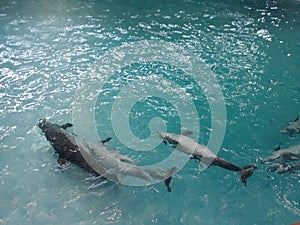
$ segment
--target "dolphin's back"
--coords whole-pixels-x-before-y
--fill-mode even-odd
[[[228,170],[237,171],[240,173],[241,179],[245,186],[247,178],[251,176],[256,168],[257,167],[253,165],[249,165],[242,167],[237,166],[230,162],[216,155],[216,154],[209,150],[209,148],[202,144],[197,143],[192,139],[182,134],[166,133],[162,132],[158,132],[159,136],[164,140],[169,142],[174,148],[176,145],[176,149],[190,155],[194,158],[207,165],[215,165],[223,168]]]
[[[101,175],[95,171],[88,163],[83,156],[81,150],[78,146],[77,144],[75,135],[72,134],[68,132],[60,126],[56,124],[52,124],[48,123],[47,128],[46,126],[43,130],[47,139],[51,144],[59,156],[58,161],[63,160],[73,163],[78,166],[95,175]]]

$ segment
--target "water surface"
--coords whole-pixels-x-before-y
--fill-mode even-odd
[[[300,220],[299,172],[290,174],[276,174],[267,171],[267,166],[260,164],[259,157],[268,156],[279,142],[285,147],[299,144],[299,137],[291,138],[279,133],[278,129],[286,126],[286,122],[293,119],[299,114],[300,28],[300,1],[165,1],[161,3],[154,1],[50,1],[20,1],[0,1],[0,136],[1,224],[215,224],[289,224]],[[259,167],[244,188],[237,174],[213,166],[201,172],[198,163],[191,161],[173,178],[173,192],[168,193],[162,183],[143,187],[128,187],[94,178],[74,165],[61,170],[57,167],[56,156],[36,125],[39,118],[48,117],[52,121],[60,124],[72,121],[72,107],[77,86],[100,56],[125,43],[144,40],[163,40],[179,45],[201,58],[216,77],[222,90],[226,106],[227,128],[219,155],[241,166],[254,163]],[[167,79],[176,81],[189,93],[197,106],[201,125],[199,141],[206,143],[211,132],[211,121],[209,105],[201,89],[191,81],[171,62],[167,66],[160,62],[151,62],[143,64],[131,65],[116,73],[107,84],[106,95],[99,96],[96,114],[96,119],[99,135],[114,135],[109,115],[112,104],[121,86],[129,84],[130,78],[156,74]],[[146,138],[151,134],[148,125],[152,117],[159,116],[168,121],[168,130],[175,132],[180,131],[180,117],[168,102],[154,98],[149,98],[136,104],[130,112],[129,119],[132,131],[138,138]],[[109,146],[137,158],[141,164],[153,163],[160,160],[173,150],[169,147],[161,145],[156,152],[132,152],[115,139]]]

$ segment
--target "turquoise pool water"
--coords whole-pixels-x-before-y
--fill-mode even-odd
[[[268,172],[268,165],[262,165],[258,158],[268,156],[279,142],[285,147],[300,144],[299,135],[293,139],[277,131],[286,126],[286,122],[295,118],[300,112],[300,62],[300,1],[169,1],[79,1],[26,1],[0,1],[0,145],[0,189],[1,197],[0,224],[201,224],[289,224],[300,221],[299,171],[291,174],[279,174]],[[47,117],[52,121],[60,124],[72,121],[72,111],[78,86],[94,67],[104,63],[97,60],[112,51],[117,52],[125,44],[146,40],[164,41],[179,46],[198,57],[205,63],[206,71],[213,73],[222,92],[226,109],[226,131],[220,148],[214,149],[219,155],[240,166],[254,164],[258,167],[245,188],[240,181],[238,174],[214,166],[202,171],[197,162],[189,161],[174,177],[172,184],[173,191],[169,194],[162,183],[141,187],[119,185],[93,177],[77,167],[70,165],[62,170],[57,167],[56,155],[36,125],[40,118]],[[150,82],[146,82],[135,88],[143,93],[155,87],[160,91],[167,90],[179,99],[190,98],[194,104],[199,121],[188,121],[183,128],[194,130],[199,126],[199,136],[193,137],[206,144],[213,130],[210,103],[211,99],[196,81],[197,74],[187,74],[175,64],[179,58],[167,62],[149,61],[123,66],[120,71],[115,71],[105,84],[97,99],[95,113],[95,123],[99,136],[112,136],[113,140],[107,146],[135,158],[138,165],[148,165],[161,160],[172,152],[172,148],[161,144],[152,151],[134,151],[119,140],[115,132],[111,112],[115,100],[129,101],[122,90],[132,82],[150,76],[156,77],[154,85],[147,86]],[[151,119],[155,117],[163,118],[169,132],[180,132],[182,123],[189,111],[180,114],[172,104],[165,99],[153,96],[149,96],[138,100],[129,110],[128,123],[133,134],[140,139],[147,139],[151,133]]]

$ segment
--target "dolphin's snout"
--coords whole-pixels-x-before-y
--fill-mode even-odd
[[[41,129],[43,129],[47,123],[46,119],[42,118],[44,119],[40,119],[37,124]]]
[[[38,122],[38,126],[42,125],[44,123],[44,119],[40,119]]]
[[[167,144],[167,135],[164,133],[159,131],[155,131],[159,134],[158,135],[162,140],[165,145]]]
[[[159,131],[156,131],[160,138],[165,139],[168,137],[168,133]]]
[[[159,137],[163,139],[164,137],[164,136],[160,131],[156,131]]]

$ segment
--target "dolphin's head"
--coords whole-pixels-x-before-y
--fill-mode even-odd
[[[37,125],[38,125],[43,132],[45,131],[50,124],[50,123],[45,120],[47,119],[42,118],[44,119],[41,119],[39,120]]]
[[[172,136],[175,136],[170,133],[157,131],[157,132],[159,136],[159,137],[163,139],[164,144],[167,144],[167,142],[171,145],[173,146],[171,147],[176,147],[178,143],[178,142],[175,137]]]

